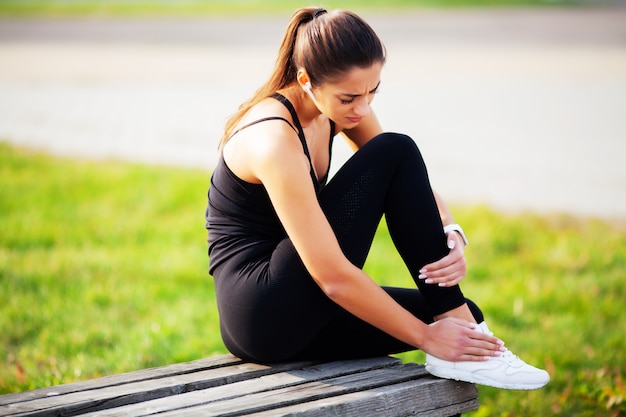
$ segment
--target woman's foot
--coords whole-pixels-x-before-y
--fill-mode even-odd
[[[550,378],[549,374],[544,370],[539,369],[527,364],[508,350],[500,356],[492,357],[488,361],[479,362],[467,361],[453,362],[440,359],[428,354],[426,356],[426,370],[433,375],[443,378],[457,380],[506,389],[528,390],[541,388],[549,382]],[[476,329],[486,334],[491,334],[485,322],[481,322]]]

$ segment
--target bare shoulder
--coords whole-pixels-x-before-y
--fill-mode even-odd
[[[288,120],[292,120],[290,114],[287,108],[280,102],[274,98],[268,97],[258,103],[247,112],[239,123],[239,127],[243,126],[257,120],[268,117],[282,117]]]
[[[300,166],[306,168],[307,161],[302,151],[302,146],[294,129],[290,123],[290,115],[282,113],[284,106],[277,102],[278,108],[271,103],[256,107],[242,120],[241,126],[269,117],[281,117],[285,119],[266,120],[249,126],[240,131],[227,142],[223,150],[225,160],[230,169],[240,178],[251,183],[261,183],[263,175],[270,169],[276,174],[284,169],[294,169],[293,163],[296,168]]]

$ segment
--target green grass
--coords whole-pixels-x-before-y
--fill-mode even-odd
[[[205,357],[226,352],[221,343],[212,282],[207,272],[204,214],[209,173],[204,171],[144,166],[111,161],[98,162],[56,158],[0,144],[0,393],[9,393]],[[453,207],[457,219],[470,235],[471,244],[468,248],[469,276],[464,282],[465,294],[482,305],[492,329],[519,356],[550,371],[553,379],[546,388],[533,392],[503,391],[479,386],[481,408],[469,416],[626,416],[624,377],[626,373],[626,311],[626,232],[599,221],[554,214],[503,215],[483,207]],[[383,284],[413,285],[395,253],[383,225],[380,230],[366,269]],[[422,352],[399,355],[406,361],[423,361]]]
[[[294,12],[295,8],[319,4],[330,9],[338,8],[355,10],[374,9],[422,8],[427,7],[447,8],[454,7],[480,7],[551,6],[572,6],[585,4],[586,0],[327,0],[322,2],[277,0],[242,0],[236,1],[194,0],[175,1],[167,0],[137,0],[133,1],[123,0],[98,1],[93,0],[0,0],[0,16],[129,16],[144,16],[148,15],[165,16],[195,16],[202,15],[247,14],[251,15]]]
[[[0,149],[0,359],[0,393],[21,390],[167,363],[225,352],[219,338],[212,285],[207,273],[206,242],[203,215],[204,197],[209,179],[205,172],[134,166],[115,162],[99,163],[73,161],[20,152],[3,145]]]

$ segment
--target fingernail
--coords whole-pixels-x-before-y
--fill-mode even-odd
[[[426,279],[425,282],[427,284],[432,284],[433,282],[433,280],[431,279]]]
[[[453,249],[455,246],[455,242],[453,240],[449,240],[448,243],[448,247],[449,249]]]
[[[446,283],[439,283],[438,286],[441,287],[445,287],[446,285]]]
[[[423,274],[427,272],[427,271],[424,267],[422,270],[421,268],[418,272],[421,274]]]

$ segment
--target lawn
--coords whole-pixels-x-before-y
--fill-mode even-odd
[[[226,352],[220,340],[212,281],[207,271],[204,211],[210,173],[204,171],[123,163],[115,161],[88,161],[53,157],[0,144],[0,394],[9,393],[205,357]],[[626,310],[626,231],[601,221],[558,214],[502,214],[485,207],[453,207],[453,211],[472,241],[467,250],[469,277],[463,282],[465,294],[482,305],[491,327],[517,355],[550,371],[553,379],[546,388],[532,392],[504,391],[479,386],[481,408],[470,416],[626,416],[624,377],[626,373]],[[365,269],[384,285],[412,285],[382,225]],[[423,361],[423,353],[416,352],[400,355],[404,361]]]

